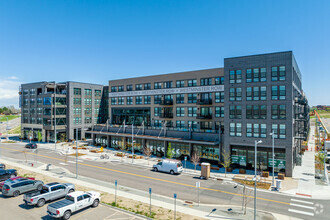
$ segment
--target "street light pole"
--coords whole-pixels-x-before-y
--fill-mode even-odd
[[[256,220],[256,202],[257,190],[256,192],[257,186],[257,146],[259,143],[263,143],[262,142],[260,139],[259,141],[255,140],[255,161],[254,165],[255,171],[254,181],[255,179],[254,190],[254,220]]]
[[[78,128],[76,128],[76,180],[78,177]]]
[[[274,138],[275,138],[274,136],[275,134],[273,129],[272,133],[269,134],[272,136],[272,158],[273,162],[272,171],[272,185],[274,188],[274,173],[275,161],[274,156],[275,158],[274,147]]]
[[[55,142],[55,152],[56,150],[57,134],[56,131],[56,82],[54,82],[54,125],[55,139],[54,138]]]
[[[132,164],[134,161],[134,126],[132,122]]]

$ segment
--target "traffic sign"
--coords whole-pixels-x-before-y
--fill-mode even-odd
[[[115,180],[115,186],[117,186],[117,180]]]
[[[150,187],[149,189],[149,194],[153,193],[152,192],[152,189]]]
[[[187,156],[185,156],[184,158],[185,162],[187,160]]]
[[[177,194],[175,192],[174,194],[174,198],[176,199],[177,198]]]

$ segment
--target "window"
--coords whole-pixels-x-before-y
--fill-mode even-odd
[[[267,80],[266,75],[266,68],[255,68],[251,69],[247,69],[246,72],[246,82],[265,82]]]
[[[159,107],[155,107],[154,110],[154,116],[160,116],[161,112],[161,108]]]
[[[37,114],[42,114],[43,110],[42,108],[37,108]],[[25,110],[25,109],[24,108],[24,110]]]
[[[133,89],[133,85],[127,85],[126,88],[127,91],[132,91]]]
[[[286,106],[284,105],[272,105],[272,119],[286,119]]]
[[[101,96],[101,90],[95,90],[95,96]]]
[[[191,79],[189,80],[188,81],[188,87],[198,86],[197,85],[197,80],[195,79]]]
[[[242,89],[240,88],[230,88],[230,101],[241,101],[242,97]]]
[[[154,85],[154,89],[161,89],[162,87],[162,83],[160,82],[155,82]]]
[[[190,128],[195,129],[197,129],[197,121],[188,121],[188,126],[189,124]]]
[[[117,87],[116,86],[112,86],[111,88],[111,92],[117,92]]]
[[[128,96],[126,99],[126,104],[128,105],[132,105],[133,103],[133,97],[132,96]]]
[[[246,108],[246,119],[266,119],[267,112],[267,108],[266,105],[247,105]]]
[[[246,136],[249,137],[257,137],[266,138],[267,129],[266,128],[266,124],[255,124],[247,123],[246,130]]]
[[[200,81],[200,85],[203,86],[212,85],[212,78],[202,78]]]
[[[82,110],[80,109],[82,108],[73,108],[73,114],[76,115],[81,115]]]
[[[184,87],[184,80],[177,80],[176,83],[176,87],[180,88],[178,87]]]
[[[87,105],[92,105],[92,99],[88,98],[85,98],[84,100],[84,104]]]
[[[78,196],[77,199],[77,201],[79,201],[83,200],[83,196]]]
[[[280,133],[279,138],[281,139],[285,139],[286,137],[286,125],[284,124],[280,124],[279,127],[279,135]]]
[[[283,86],[272,86],[272,100],[285,100],[286,98],[286,88],[283,84]]]
[[[266,100],[267,99],[266,86],[262,86],[261,88],[260,86],[260,100]]]
[[[135,101],[137,105],[142,104],[142,96],[136,96]]]
[[[42,98],[37,98],[37,105],[41,105],[42,103]]]
[[[144,104],[151,104],[151,96],[144,96]]]
[[[232,119],[241,119],[242,117],[242,109],[240,105],[230,105],[229,118]]]
[[[81,117],[77,117],[73,118],[73,123],[76,124],[81,124],[82,120],[81,121]]]
[[[154,120],[154,126],[157,127],[162,127],[162,121],[160,120]]]
[[[85,115],[89,115],[92,114],[92,108],[86,108],[84,109]]]
[[[224,92],[216,92],[215,95],[215,102],[218,103],[224,103]]]
[[[222,117],[223,119],[224,115],[224,107],[215,107],[215,117]]]
[[[259,98],[259,87],[253,87],[253,99],[254,101],[259,100],[260,96]]]
[[[176,121],[176,127],[179,128],[184,128],[185,126],[185,121]]]
[[[246,100],[249,101],[253,100],[255,101],[262,100],[266,100],[267,97],[266,88],[267,87],[264,86],[260,87],[247,87],[246,90]]]
[[[252,137],[252,124],[251,123],[247,123],[246,128],[246,136],[248,137]]]
[[[81,95],[81,88],[75,88],[73,89],[74,95]]]
[[[172,88],[172,81],[166,81],[168,82],[164,82],[164,88]]]
[[[191,93],[189,94],[188,95],[188,103],[196,103],[197,101],[197,94],[195,93]]]
[[[85,117],[84,122],[84,123],[88,124],[92,123],[92,118],[90,117]]]
[[[253,137],[259,137],[259,124],[253,124]]]
[[[183,104],[184,102],[184,94],[177,94],[176,97],[176,103],[179,104]]]
[[[197,107],[188,107],[188,117],[197,117]]]
[[[135,90],[142,90],[142,84],[136,84],[135,86]]]
[[[113,97],[111,99],[111,105],[117,105],[117,98]]]
[[[200,128],[203,129],[211,130],[212,128],[212,122],[204,121],[199,122],[201,123]]]
[[[242,70],[232,70],[229,72],[230,78],[230,83],[241,83],[242,76],[241,71]]]
[[[95,108],[94,111],[95,115],[99,115],[100,113],[100,108]]]
[[[184,117],[185,115],[184,111],[184,107],[177,107],[176,110],[176,116],[179,117]]]
[[[267,134],[266,136],[267,129],[266,128],[266,124],[260,124],[260,137],[262,138],[266,138]]]
[[[151,88],[151,83],[145,83],[144,86],[144,90],[150,90]]]
[[[100,105],[101,103],[101,99],[94,99],[95,106],[96,105]],[[122,96],[121,98],[123,98]]]
[[[286,138],[286,125],[284,124],[272,124],[272,131],[274,134],[274,138],[286,139],[284,138]]]
[[[274,66],[276,67],[272,67],[272,71],[271,75],[272,77],[272,81],[284,81],[286,77],[286,73],[285,66]]]
[[[124,97],[118,97],[118,105],[124,105]],[[95,99],[95,101],[96,101],[96,100]],[[101,101],[101,100],[100,99],[100,101]],[[95,104],[96,104],[96,103],[95,102]]]
[[[121,85],[119,86],[118,87],[118,92],[123,92],[124,91],[124,87],[125,86]]]
[[[162,99],[161,95],[155,95],[154,98],[154,104],[161,104],[161,99]]]
[[[230,136],[236,136],[241,137],[242,135],[242,127],[241,123],[230,123],[230,129],[229,127]]]
[[[89,95],[88,96],[92,95],[92,90],[90,89],[85,89],[84,92],[85,90],[85,95]]]
[[[224,83],[224,77],[216,77],[215,80],[215,85],[223,85]]]

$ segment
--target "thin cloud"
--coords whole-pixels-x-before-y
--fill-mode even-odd
[[[13,78],[14,77],[9,77],[13,79],[9,79],[1,80],[0,83],[0,106],[6,106],[14,104],[16,108],[19,104],[19,93],[18,95],[20,84],[21,86],[22,82],[16,81],[17,77]]]
[[[6,79],[13,80],[17,80],[19,78],[15,76],[11,76]]]

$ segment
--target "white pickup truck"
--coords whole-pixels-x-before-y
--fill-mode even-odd
[[[55,218],[61,218],[66,220],[70,218],[72,213],[73,213],[89,206],[96,207],[99,205],[100,199],[100,193],[93,191],[86,192],[80,191],[76,191],[66,195],[65,199],[48,205],[47,210],[48,215]]]

